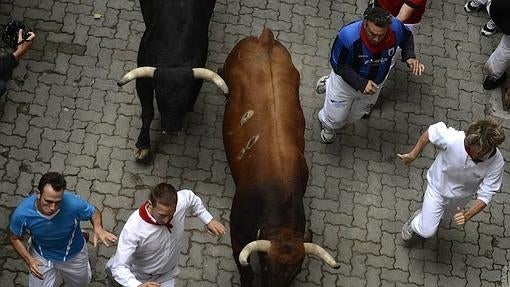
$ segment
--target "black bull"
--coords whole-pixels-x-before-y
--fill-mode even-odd
[[[215,75],[197,76],[197,71],[191,69],[204,67],[207,58],[209,22],[215,5],[215,0],[140,0],[140,4],[146,29],[142,37],[138,52],[137,63],[138,67],[153,67],[150,71],[144,70],[126,74],[118,85],[122,85],[137,77],[136,88],[142,108],[142,126],[136,143],[135,156],[139,159],[143,159],[148,153],[150,146],[150,126],[154,116],[154,93],[161,118],[161,129],[163,133],[178,131],[182,129],[184,114],[192,110],[202,85],[202,79],[210,80]],[[226,86],[221,88],[226,92]]]
[[[252,286],[253,274],[248,262],[250,253],[259,251],[261,255],[262,279],[264,286],[289,286],[300,270],[305,254],[312,254],[319,257],[335,268],[340,267],[329,254],[321,247],[312,243],[305,243],[305,214],[303,204],[303,197],[307,184],[308,170],[304,156],[304,134],[305,122],[298,95],[300,77],[291,60],[290,54],[281,43],[275,40],[272,31],[266,28],[259,37],[249,37],[239,42],[228,56],[220,73],[228,84],[229,92],[223,123],[223,135],[225,150],[236,188],[230,216],[231,238],[233,253],[240,272],[242,286]]]

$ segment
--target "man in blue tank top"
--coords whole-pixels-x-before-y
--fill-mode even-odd
[[[324,105],[318,115],[321,126],[321,142],[330,144],[334,142],[336,134],[335,130],[341,128],[348,122],[353,122],[361,118],[364,114],[368,113],[377,100],[378,96],[391,68],[392,59],[398,47],[402,49],[401,56],[410,68],[412,73],[420,76],[424,70],[424,65],[415,57],[413,35],[399,20],[391,16],[389,12],[379,7],[370,7],[364,12],[363,19],[349,23],[339,30],[332,47],[330,61],[332,68],[331,74],[323,77],[318,81],[316,90],[319,94],[326,93]]]
[[[93,226],[94,232],[93,242],[96,247],[98,239],[108,246],[108,241],[115,242],[117,237],[103,229],[101,213],[92,205],[73,193],[66,190],[66,182],[62,174],[50,172],[43,175],[38,184],[38,192],[24,199],[15,210],[11,218],[10,229],[11,234],[10,239],[12,245],[29,267],[29,286],[53,287],[56,277],[56,273],[60,273],[66,286],[81,287],[87,286],[91,278],[91,271],[88,259],[88,249],[80,227],[80,221],[90,220]],[[31,238],[31,246],[27,249],[22,238],[27,231]]]

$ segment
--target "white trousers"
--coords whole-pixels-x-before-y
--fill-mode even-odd
[[[366,95],[354,89],[338,75],[333,71],[332,71],[329,78],[326,82],[326,94],[323,108],[319,112],[319,120],[324,124],[326,128],[333,129],[340,129],[347,123],[352,123],[359,119],[365,114],[370,112],[371,107],[375,104],[377,100],[384,82],[380,84],[377,92],[373,95]]]
[[[146,276],[143,278],[138,274],[134,273],[136,279],[144,283],[147,282],[155,282],[159,283],[161,287],[174,287],[175,285],[175,274],[179,274],[174,272],[169,272],[171,273],[164,274],[160,276]],[[115,280],[112,274],[110,269],[107,266],[105,269],[107,277],[108,283],[108,287],[123,287],[123,285],[122,285]]]
[[[510,35],[503,35],[497,47],[494,51],[490,56],[485,65],[489,75],[490,76],[495,79],[499,79],[510,65]]]
[[[437,231],[441,218],[453,218],[456,212],[457,207],[463,208],[469,201],[471,197],[459,198],[447,198],[445,197],[428,185],[423,198],[421,213],[415,217],[411,224],[411,229],[423,238],[431,238]]]
[[[92,275],[89,260],[87,244],[85,243],[81,251],[71,259],[65,262],[61,262],[47,261],[31,248],[30,252],[33,257],[43,263],[43,266],[39,266],[39,270],[43,273],[43,280],[40,280],[31,273],[29,275],[29,287],[53,287],[55,282],[57,273],[60,273],[66,286],[79,287],[86,287],[90,282]]]

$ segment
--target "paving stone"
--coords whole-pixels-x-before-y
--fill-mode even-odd
[[[488,114],[488,98],[481,86],[483,64],[500,39],[480,37],[479,29],[487,20],[485,13],[465,14],[461,3],[435,1],[429,4],[415,41],[417,55],[428,67],[422,77],[409,76],[405,66],[398,62],[387,81],[382,95],[369,120],[360,121],[339,131],[342,140],[328,147],[319,143],[316,116],[323,103],[323,97],[311,96],[317,77],[329,72],[330,46],[340,26],[359,17],[367,4],[354,1],[240,1],[218,0],[211,23],[208,66],[214,69],[222,65],[228,52],[238,40],[250,34],[259,34],[263,26],[271,27],[281,42],[290,50],[293,60],[301,75],[300,98],[306,120],[306,158],[311,172],[305,197],[307,222],[314,234],[314,242],[322,244],[343,264],[337,272],[315,259],[306,260],[293,286],[497,286],[501,270],[508,259],[510,210],[503,207],[510,198],[503,192],[496,196],[492,205],[461,228],[442,223],[437,236],[407,248],[401,245],[400,230],[404,221],[421,203],[426,182],[426,172],[436,154],[434,149],[428,147],[410,168],[399,163],[394,154],[412,147],[424,128],[433,122],[444,121],[457,127]],[[141,125],[139,118],[140,108],[133,84],[119,90],[116,85],[119,75],[136,66],[137,50],[145,27],[138,2],[130,0],[104,1],[45,1],[23,1],[0,3],[0,17],[22,19],[37,31],[38,37],[15,71],[8,95],[0,104],[0,181],[2,194],[13,194],[0,209],[1,219],[18,203],[33,178],[49,170],[64,171],[69,177],[68,182],[85,198],[89,199],[103,209],[105,224],[119,232],[127,217],[146,197],[149,186],[165,180],[179,187],[193,188],[207,203],[211,212],[228,222],[230,205],[235,189],[224,153],[221,130],[224,99],[209,94],[217,92],[205,84],[193,113],[186,118],[186,130],[182,135],[167,139],[158,134],[159,115],[151,132],[154,156],[147,164],[135,164],[132,151]],[[239,275],[230,253],[230,240],[226,235],[217,246],[201,229],[201,222],[191,221],[186,233],[184,254],[178,263],[183,267],[176,286],[239,286]],[[0,278],[9,285],[26,286],[28,281],[25,265],[10,247],[4,260],[6,238],[1,227],[0,232]],[[91,286],[103,286],[104,264],[115,248],[100,248],[92,263],[94,272]],[[100,13],[104,18],[94,19],[91,13]],[[502,147],[505,158],[510,144]]]

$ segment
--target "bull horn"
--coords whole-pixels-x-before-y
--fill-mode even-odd
[[[336,262],[334,258],[324,249],[318,245],[313,243],[304,243],[304,247],[306,255],[307,254],[311,254],[321,259],[334,269],[336,269],[340,268],[340,264]]]
[[[271,242],[267,240],[257,240],[251,242],[244,247],[240,253],[239,257],[239,261],[241,265],[246,266],[250,265],[249,264],[248,259],[251,253],[254,252],[269,252],[269,250],[271,246]]]
[[[216,85],[222,90],[224,94],[228,94],[229,90],[224,80],[216,73],[208,69],[202,68],[193,68],[192,71],[193,71],[193,75],[195,79],[201,79],[206,80],[212,82]]]
[[[154,73],[156,69],[155,67],[151,67],[145,66],[147,67],[139,67],[132,70],[124,75],[117,83],[118,86],[122,86],[129,82],[130,81],[137,78],[152,78],[154,77]]]

